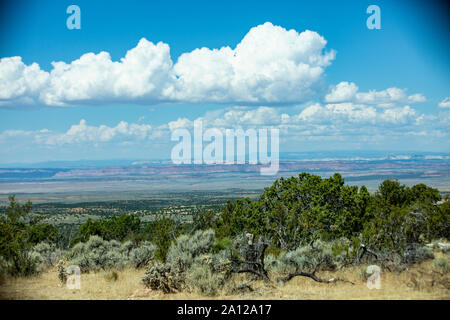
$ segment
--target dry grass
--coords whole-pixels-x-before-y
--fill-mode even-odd
[[[354,267],[334,272],[323,272],[319,275],[324,278],[330,277],[342,277],[355,283],[355,285],[340,282],[331,284],[314,282],[311,278],[297,277],[288,282],[282,287],[277,285],[275,281],[271,284],[260,281],[249,282],[244,275],[235,275],[221,294],[213,299],[367,299],[450,299],[449,275],[436,278],[432,270],[433,261],[427,261],[399,274],[387,272],[381,273],[381,289],[368,289],[365,280],[360,277],[360,267]],[[56,270],[51,270],[35,277],[27,278],[7,279],[0,287],[0,299],[7,299],[211,299],[196,293],[189,293],[165,294],[145,288],[140,282],[146,270],[137,270],[129,268],[118,272],[118,280],[110,279],[105,272],[81,274],[81,290],[70,290],[60,285]],[[243,282],[247,282],[254,288],[254,292],[239,294],[231,294],[229,289]],[[450,261],[450,255],[446,253],[445,257]],[[436,259],[443,255],[436,253]],[[270,276],[275,279],[275,275]]]
[[[131,295],[136,289],[142,287],[139,280],[144,276],[145,270],[137,270],[129,268],[118,272],[118,280],[108,280],[107,272],[90,273],[81,275],[81,290],[70,290],[65,286],[61,285],[58,278],[57,270],[53,269],[38,276],[27,278],[15,278],[7,279],[4,284],[0,285],[0,298],[5,299],[48,299],[53,300],[64,299],[125,299]]]

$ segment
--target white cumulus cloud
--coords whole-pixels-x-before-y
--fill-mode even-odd
[[[87,125],[86,120],[82,119],[79,124],[72,125],[65,133],[45,135],[43,136],[37,135],[36,138],[39,141],[49,145],[56,145],[85,142],[92,142],[96,143],[101,142],[108,142],[114,139],[125,139],[132,138],[143,139],[148,138],[151,132],[152,128],[150,125],[144,124],[130,124],[124,121],[119,122],[115,127],[110,127],[105,125],[95,126],[91,126]]]
[[[409,106],[405,106],[401,108],[386,109],[380,116],[380,118],[384,121],[388,123],[397,124],[404,124],[412,122],[417,114],[417,112]]]
[[[438,105],[440,108],[450,108],[450,97],[447,97],[441,101]]]
[[[87,53],[69,64],[62,62],[53,62],[53,69],[50,74],[50,87],[42,89],[40,97],[41,101],[48,105],[62,105],[79,102],[96,103],[108,102],[133,101],[157,102],[169,99],[173,86],[171,72],[172,64],[169,46],[161,42],[156,45],[145,39],[141,39],[136,47],[128,51],[125,57],[119,62],[113,62],[108,52],[100,52],[99,54]]]
[[[358,91],[358,88],[355,83],[343,81],[336,85],[337,86],[332,87],[331,92],[326,95],[325,97],[325,101],[328,102],[336,102],[351,101],[355,96]]]
[[[333,103],[338,102],[353,102],[357,103],[378,105],[380,107],[392,107],[399,103],[406,103],[410,104],[427,101],[424,95],[420,93],[409,95],[405,92],[408,90],[394,87],[389,88],[380,91],[372,90],[368,92],[359,92],[359,88],[355,83],[343,81],[332,87],[329,93],[325,97],[325,102]]]
[[[100,104],[120,102],[143,104],[152,104],[170,102],[175,103],[179,102],[190,103],[201,102],[257,104],[282,104],[307,101],[321,88],[324,70],[335,57],[335,50],[325,52],[326,40],[317,33],[309,30],[299,33],[294,30],[287,30],[268,22],[251,29],[235,48],[223,47],[219,49],[201,48],[182,54],[174,65],[171,58],[169,45],[161,42],[155,44],[143,38],[119,61],[112,61],[108,52],[88,53],[69,63],[63,62],[52,62],[53,69],[48,72],[44,71],[35,63],[28,66],[23,63],[20,57],[2,58],[0,62],[0,105],[39,104],[51,106],[68,106],[80,104]]]
[[[197,49],[192,52],[181,55],[174,69],[179,85],[176,96],[180,100],[246,103],[282,103],[303,101],[313,95],[326,66],[335,58],[335,51],[323,52],[327,41],[316,32],[307,30],[301,33],[267,23],[251,29],[234,50],[229,47],[213,50],[206,48]]]
[[[33,63],[28,66],[23,63],[21,57],[0,58],[0,105],[6,105],[9,103],[33,104],[36,100],[40,93],[40,90],[46,86],[50,75],[46,72],[41,70],[37,63]]]
[[[340,121],[354,123],[363,123],[372,122],[376,121],[377,113],[374,107],[349,103],[329,104],[322,106],[318,103],[310,106],[303,110],[296,118],[297,121],[320,123],[326,123]]]

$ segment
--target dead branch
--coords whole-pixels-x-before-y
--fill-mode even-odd
[[[258,277],[267,281],[271,281],[264,266],[264,261],[265,251],[268,245],[263,239],[259,239],[255,245],[253,242],[253,235],[247,234],[246,236],[248,240],[243,244],[241,244],[242,254],[243,260],[233,258],[230,250],[230,260],[232,263],[231,273],[251,273],[258,276]]]
[[[270,281],[270,279],[267,274],[261,273],[255,270],[251,269],[239,269],[237,270],[232,270],[232,272],[237,273],[251,273],[257,275],[258,277],[263,279],[267,281]]]
[[[350,284],[354,285],[354,283],[350,281],[343,278],[334,278],[326,279],[320,278],[315,275],[315,273],[299,272],[294,272],[296,273],[292,273],[285,277],[281,277],[277,278],[277,282],[281,284],[282,285],[286,282],[297,276],[301,276],[308,277],[312,279],[317,282],[324,283],[334,283],[339,282],[337,281],[352,283]]]
[[[358,264],[366,253],[370,254],[375,257],[376,260],[379,261],[379,255],[375,252],[369,249],[363,244],[361,244],[360,249],[363,251],[358,255],[357,260]]]

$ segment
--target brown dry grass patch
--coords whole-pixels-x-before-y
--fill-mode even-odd
[[[263,281],[249,281],[245,275],[235,275],[221,293],[214,297],[207,297],[194,292],[184,292],[173,294],[165,294],[145,288],[140,282],[146,271],[142,269],[138,270],[130,268],[118,271],[118,280],[108,280],[105,272],[90,273],[81,275],[81,290],[70,290],[60,285],[56,270],[52,269],[38,276],[27,278],[8,278],[0,286],[0,299],[42,299],[46,300],[87,299],[169,299],[173,300],[182,299],[221,299],[225,300],[242,299],[372,299],[450,299],[449,275],[437,275],[433,270],[433,261],[430,260],[414,266],[407,271],[397,273],[384,271],[381,275],[381,289],[368,289],[365,281],[360,275],[361,266],[348,268],[334,272],[322,272],[318,275],[323,278],[342,277],[355,283],[354,285],[340,282],[331,284],[319,283],[304,277],[297,277],[288,282],[284,286],[280,286],[275,282],[276,275],[270,275],[274,281],[270,284]],[[230,289],[244,282],[249,283],[255,291],[239,294],[232,294]],[[450,255],[446,253],[445,258],[450,262]],[[436,253],[436,259],[444,255]]]

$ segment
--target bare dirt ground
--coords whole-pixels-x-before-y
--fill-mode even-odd
[[[9,278],[4,280],[0,287],[0,299],[42,299],[46,300],[77,299],[170,299],[220,299],[224,300],[243,299],[363,299],[441,299],[450,300],[450,282],[449,275],[435,273],[433,266],[433,261],[429,260],[400,273],[396,273],[385,271],[381,273],[381,289],[369,289],[360,273],[361,267],[353,267],[333,272],[321,272],[317,275],[323,278],[341,277],[353,282],[355,284],[341,282],[333,283],[319,283],[309,278],[303,277],[297,277],[288,282],[283,286],[278,285],[275,279],[278,275],[271,275],[272,282],[256,281],[249,281],[245,275],[234,275],[224,291],[214,297],[207,297],[194,292],[184,292],[172,294],[166,294],[145,288],[140,282],[146,270],[127,269],[118,271],[118,277],[116,281],[107,280],[104,272],[81,274],[81,290],[71,290],[59,283],[56,269],[52,269],[38,276],[27,278]],[[250,284],[254,292],[231,293],[231,289],[244,282]],[[436,259],[442,256],[442,254],[436,254]],[[450,254],[444,255],[449,261]]]

